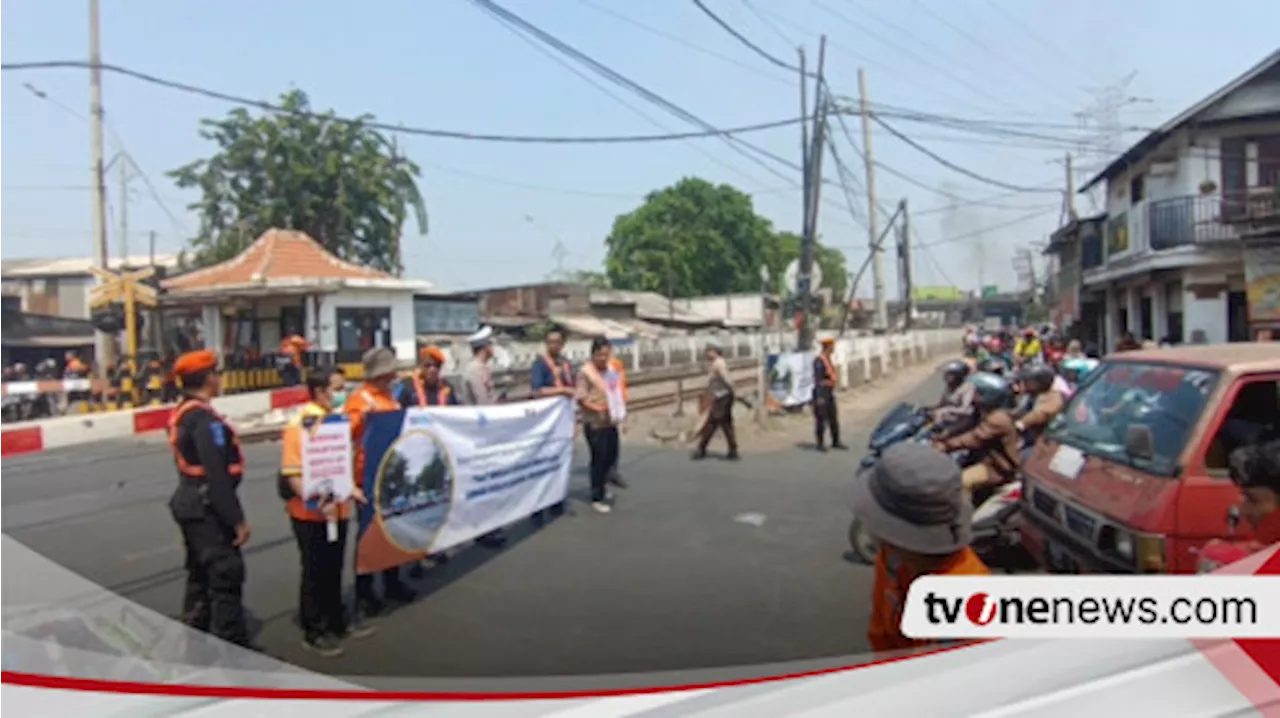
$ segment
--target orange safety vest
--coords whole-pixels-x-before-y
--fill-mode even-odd
[[[302,472],[302,446],[304,439],[304,432],[308,430],[307,419],[318,420],[323,419],[322,408],[309,403],[286,427],[282,435],[281,478],[286,481],[292,476],[300,476]],[[313,522],[324,522],[328,520],[323,511],[318,508],[312,508],[300,497],[295,495],[286,502],[286,511],[292,519]],[[338,505],[338,509],[335,519],[341,521],[349,520],[352,512],[352,501],[347,501]]]
[[[234,428],[208,403],[195,399],[186,399],[176,408],[171,416],[168,428],[169,442],[180,474],[185,477],[195,479],[204,479],[206,475],[205,467],[188,463],[182,453],[179,441],[179,426],[182,419],[191,409],[202,408],[209,412],[225,426],[231,437],[231,442],[235,449],[236,459],[227,467],[228,475],[239,480],[243,475],[244,457],[238,435]]]
[[[564,388],[572,386],[574,383],[572,366],[567,361],[562,360],[558,363],[549,356],[543,353],[542,358],[543,361],[551,371],[555,384],[555,388]]]
[[[825,354],[819,352],[818,357],[823,364],[824,368],[824,377],[822,381],[822,386],[828,388],[833,388],[836,384],[836,375],[834,366],[829,357]]]
[[[907,595],[910,584],[918,577],[890,557],[886,549],[881,548],[877,554],[873,585],[872,608],[868,626],[868,638],[870,646],[874,652],[885,652],[909,649],[936,643],[937,640],[907,638],[902,632],[900,625]],[[932,575],[989,575],[990,571],[971,548],[965,546],[937,569]]]
[[[617,372],[619,376],[620,387],[622,396],[624,402],[629,400],[629,394],[625,367],[622,361],[615,357],[610,360],[610,365],[611,369]]]
[[[413,385],[415,389],[419,407],[434,406],[442,406],[446,405],[451,394],[451,387],[443,382],[438,382],[434,395],[435,401],[430,401],[433,397],[427,390],[425,383],[418,374],[413,377]]]

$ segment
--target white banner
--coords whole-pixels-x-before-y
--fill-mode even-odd
[[[307,500],[331,496],[340,502],[351,498],[354,489],[353,474],[353,452],[350,422],[343,420],[316,422],[313,426],[302,428],[302,499]]]
[[[776,355],[773,359],[770,380],[771,392],[781,405],[788,408],[805,405],[812,400],[815,381],[813,364],[815,354],[807,352],[789,352]]]
[[[564,396],[483,407],[461,406],[414,408],[404,411],[399,426],[369,424],[373,432],[395,431],[396,436],[371,436],[367,447],[386,447],[375,456],[371,450],[366,487],[376,512],[375,523],[362,522],[365,534],[380,529],[391,547],[405,553],[433,553],[456,546],[566,500],[573,456],[574,403]]]
[[[902,632],[911,638],[1143,638],[1280,638],[1280,576],[1080,576],[1025,576],[923,576],[911,584],[901,625]]]

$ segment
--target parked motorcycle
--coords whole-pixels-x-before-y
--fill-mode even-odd
[[[1025,564],[1018,527],[1021,520],[1021,480],[997,487],[991,491],[974,493],[975,508],[972,518],[972,548],[990,565],[1013,567],[1021,567]],[[857,480],[863,480],[864,472],[872,469],[884,450],[903,441],[929,441],[937,429],[933,424],[928,409],[903,402],[889,412],[872,431],[867,454],[861,461]],[[849,544],[853,554],[868,564],[874,563],[879,545],[855,515],[848,529]],[[964,467],[970,457],[961,452],[952,456]]]

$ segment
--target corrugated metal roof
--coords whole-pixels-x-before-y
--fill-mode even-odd
[[[590,300],[593,305],[635,305],[636,315],[639,319],[655,322],[671,322],[701,326],[722,325],[721,319],[700,314],[671,304],[668,298],[654,292],[591,289]]]
[[[4,278],[31,278],[86,275],[90,275],[92,267],[97,267],[97,262],[91,258],[28,258],[24,259],[7,259],[0,262],[0,275]],[[151,266],[153,258],[149,255],[125,257],[113,257],[109,259],[109,266],[115,271],[125,266],[138,268]],[[157,267],[174,268],[178,263],[178,255],[155,255],[154,262]]]
[[[591,316],[577,315],[552,315],[549,319],[553,323],[574,334],[586,336],[604,336],[609,339],[623,339],[631,337],[635,332],[629,327],[619,322]]]

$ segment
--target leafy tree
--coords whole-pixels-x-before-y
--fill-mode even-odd
[[[672,186],[650,193],[639,208],[617,218],[607,239],[606,271],[612,287],[628,290],[653,291],[680,297],[759,290],[758,267],[770,261],[773,230],[768,220],[756,214],[749,196],[730,185],[715,185],[703,179],[686,178]]]
[[[415,181],[420,174],[419,166],[399,155],[394,140],[365,124],[372,118],[367,115],[352,121],[338,121],[331,112],[313,114],[307,94],[296,90],[283,94],[280,104],[287,112],[256,117],[244,109],[234,109],[222,119],[202,119],[200,136],[218,145],[214,156],[192,162],[168,173],[180,188],[195,188],[203,194],[201,200],[189,207],[200,214],[200,235],[191,240],[192,260],[197,267],[231,258],[271,227],[304,231],[342,259],[398,274],[402,271],[401,235],[404,222],[412,213],[422,234],[428,229],[425,207]]]
[[[607,289],[612,288],[609,276],[604,272],[589,270],[577,270],[570,273],[567,280],[571,283],[585,286],[592,289]]]
[[[698,178],[686,178],[673,186],[651,193],[639,208],[617,218],[607,240],[606,273],[609,284],[615,288],[669,293],[677,297],[760,291],[759,268],[767,265],[775,283],[774,290],[782,289],[782,275],[789,262],[800,257],[801,236],[791,232],[775,232],[771,222],[754,211],[750,196],[728,185],[717,186]],[[847,270],[842,252],[817,245],[814,260],[821,266],[825,284],[841,297],[847,286]]]

